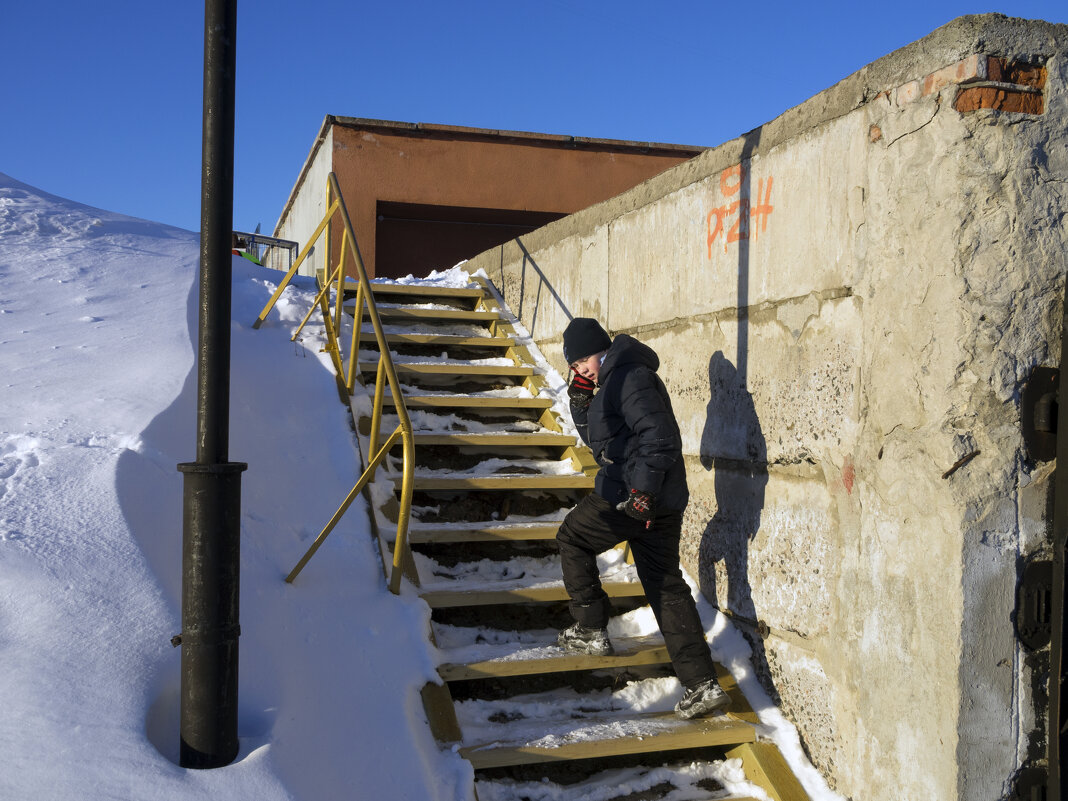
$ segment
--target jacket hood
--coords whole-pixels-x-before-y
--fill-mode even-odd
[[[648,346],[626,334],[619,334],[614,338],[601,366],[598,383],[603,385],[609,373],[614,369],[623,365],[632,364],[644,365],[655,371],[659,368],[659,359],[656,353]]]

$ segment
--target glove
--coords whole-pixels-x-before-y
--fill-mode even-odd
[[[595,389],[595,385],[593,381],[577,373],[568,388],[567,392],[572,406],[578,409],[584,409],[588,407],[592,401]]]
[[[654,495],[632,488],[628,497],[616,506],[617,510],[621,511],[631,518],[646,522],[646,528],[650,528],[654,517],[655,501]]]

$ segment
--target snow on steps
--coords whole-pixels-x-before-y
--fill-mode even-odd
[[[610,656],[594,657],[563,652],[556,644],[554,631],[550,636],[538,644],[509,642],[487,646],[450,649],[443,649],[443,655],[446,660],[437,670],[446,681],[505,676],[515,676],[588,669],[592,666],[606,669],[670,663],[670,659],[660,636],[644,636],[612,639],[616,652]]]
[[[477,771],[490,771],[478,782],[480,798],[511,798],[519,783],[492,777],[495,769],[585,760],[595,766],[600,759],[718,747],[725,757],[740,757],[747,778],[778,801],[801,801],[807,798],[774,746],[756,742],[757,718],[730,675],[720,668],[720,681],[733,700],[727,713],[696,721],[679,721],[672,712],[673,698],[652,709],[630,706],[602,693],[599,699],[562,689],[496,701],[473,699],[454,704],[449,686],[485,680],[507,680],[603,671],[670,669],[670,661],[660,636],[613,637],[618,652],[608,657],[567,654],[556,646],[554,628],[530,636],[501,632],[506,641],[443,647],[442,685],[427,685],[422,694],[433,732],[443,744],[452,742]],[[571,435],[564,434],[529,351],[490,288],[374,283],[391,352],[396,368],[410,384],[405,390],[419,446],[446,446],[499,454],[464,470],[416,468],[416,488],[423,491],[532,490],[591,490],[596,466]],[[568,597],[560,578],[558,559],[521,556],[444,564],[415,551],[411,562],[421,581],[419,593],[434,611],[567,602]],[[424,522],[413,516],[408,543],[422,547],[552,543],[560,518],[517,519],[505,512],[502,520]],[[696,776],[719,777],[729,770],[730,762],[694,762],[639,771],[644,781],[649,773],[691,798],[709,797]],[[641,600],[645,594],[632,568],[618,552],[602,565],[605,591],[611,598]],[[518,380],[522,387],[457,393],[443,391],[441,381]],[[522,448],[545,448],[560,454],[559,461],[508,457]],[[630,681],[624,693],[640,693],[642,684],[678,683],[669,673],[667,677]],[[527,413],[542,412],[538,422],[499,422],[504,412]],[[362,375],[372,381],[377,353],[370,350],[360,358]],[[616,771],[604,774],[609,786],[597,785],[597,768],[591,768],[599,796],[610,800]],[[486,348],[500,349],[502,357],[474,358]],[[426,345],[446,349],[439,357],[426,355]],[[592,798],[592,794],[569,795],[562,787],[558,798]],[[470,416],[488,412],[498,415],[481,422]],[[390,549],[388,526],[384,527],[383,548]],[[561,700],[569,691],[579,702]]]
[[[681,721],[671,711],[648,714],[627,713],[617,716],[593,717],[585,720],[550,723],[539,719],[539,729],[544,734],[532,740],[502,738],[460,748],[459,753],[469,760],[476,769],[518,765],[564,760],[639,754],[712,746],[730,746],[756,741],[754,726],[726,715],[719,715],[694,721]]]
[[[491,323],[501,320],[500,313],[495,311],[471,311],[460,309],[422,308],[378,306],[380,320],[387,322],[401,321],[406,322],[484,322]],[[354,315],[354,305],[347,305],[342,308],[350,316]],[[371,315],[365,306],[363,317],[366,321]]]

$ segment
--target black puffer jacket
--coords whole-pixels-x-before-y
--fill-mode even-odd
[[[660,361],[652,349],[626,334],[619,334],[613,341],[601,366],[598,380],[600,387],[587,409],[572,408],[573,418],[581,436],[590,447],[600,467],[596,480],[595,491],[613,505],[625,500],[631,488],[651,493],[656,497],[656,512],[682,511],[688,502],[688,493],[681,447],[681,437],[666,388],[656,373]]]

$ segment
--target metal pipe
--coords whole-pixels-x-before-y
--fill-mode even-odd
[[[381,374],[383,369],[394,400],[394,407],[400,423],[399,428],[403,433],[403,473],[400,508],[394,554],[394,568],[390,581],[390,589],[395,594],[399,594],[400,568],[408,547],[407,538],[412,495],[414,490],[414,433],[397,374],[389,353],[388,343],[375,304],[373,295],[368,285],[367,302],[370,319],[380,351],[379,379],[376,383],[376,400],[382,389]],[[369,283],[357,242],[335,173],[331,172],[328,176],[330,186],[339,203],[341,218],[349,237],[348,245],[362,283]]]
[[[240,474],[248,465],[228,462],[231,292],[232,267],[231,261],[236,43],[236,0],[205,0],[200,278],[196,462],[177,466],[184,475],[182,633],[174,640],[182,646],[180,714],[180,765],[187,768],[212,768],[228,765],[238,754],[237,719],[240,543]]]
[[[1059,403],[1056,424],[1056,468],[1053,479],[1053,537],[1050,662],[1047,680],[1048,702],[1046,730],[1047,785],[1046,801],[1062,801],[1065,797],[1063,783],[1065,758],[1068,754],[1068,723],[1064,701],[1066,670],[1064,658],[1065,636],[1068,631],[1065,612],[1066,583],[1068,583],[1068,534],[1068,399],[1068,340],[1068,286],[1062,308],[1062,332],[1058,390]]]
[[[329,208],[327,214],[307,241],[296,262],[291,264],[289,270],[277,287],[274,293],[256,319],[253,324],[253,329],[259,329],[269,312],[311,251],[318,238],[327,225],[336,208],[336,204]]]
[[[338,523],[357,496],[373,477],[375,470],[389,452],[398,437],[402,435],[401,429],[397,428],[379,451],[375,453],[368,466],[346,498],[305,554],[284,580],[288,583],[292,583]]]
[[[206,0],[205,22],[201,222],[200,327],[197,434],[197,462],[203,464],[226,462],[228,449],[231,286],[231,252],[233,205],[233,175],[236,42],[236,0]]]
[[[345,271],[344,267],[346,250],[345,246],[347,238],[347,230],[343,234],[342,249],[337,270],[335,274],[337,283],[334,319],[333,323],[335,331],[335,337],[340,337],[342,326],[341,316],[342,316],[345,275]]]
[[[349,395],[353,394],[357,375],[360,371],[359,364],[359,355],[363,310],[363,283],[358,283],[351,338],[349,364],[346,385]]]

